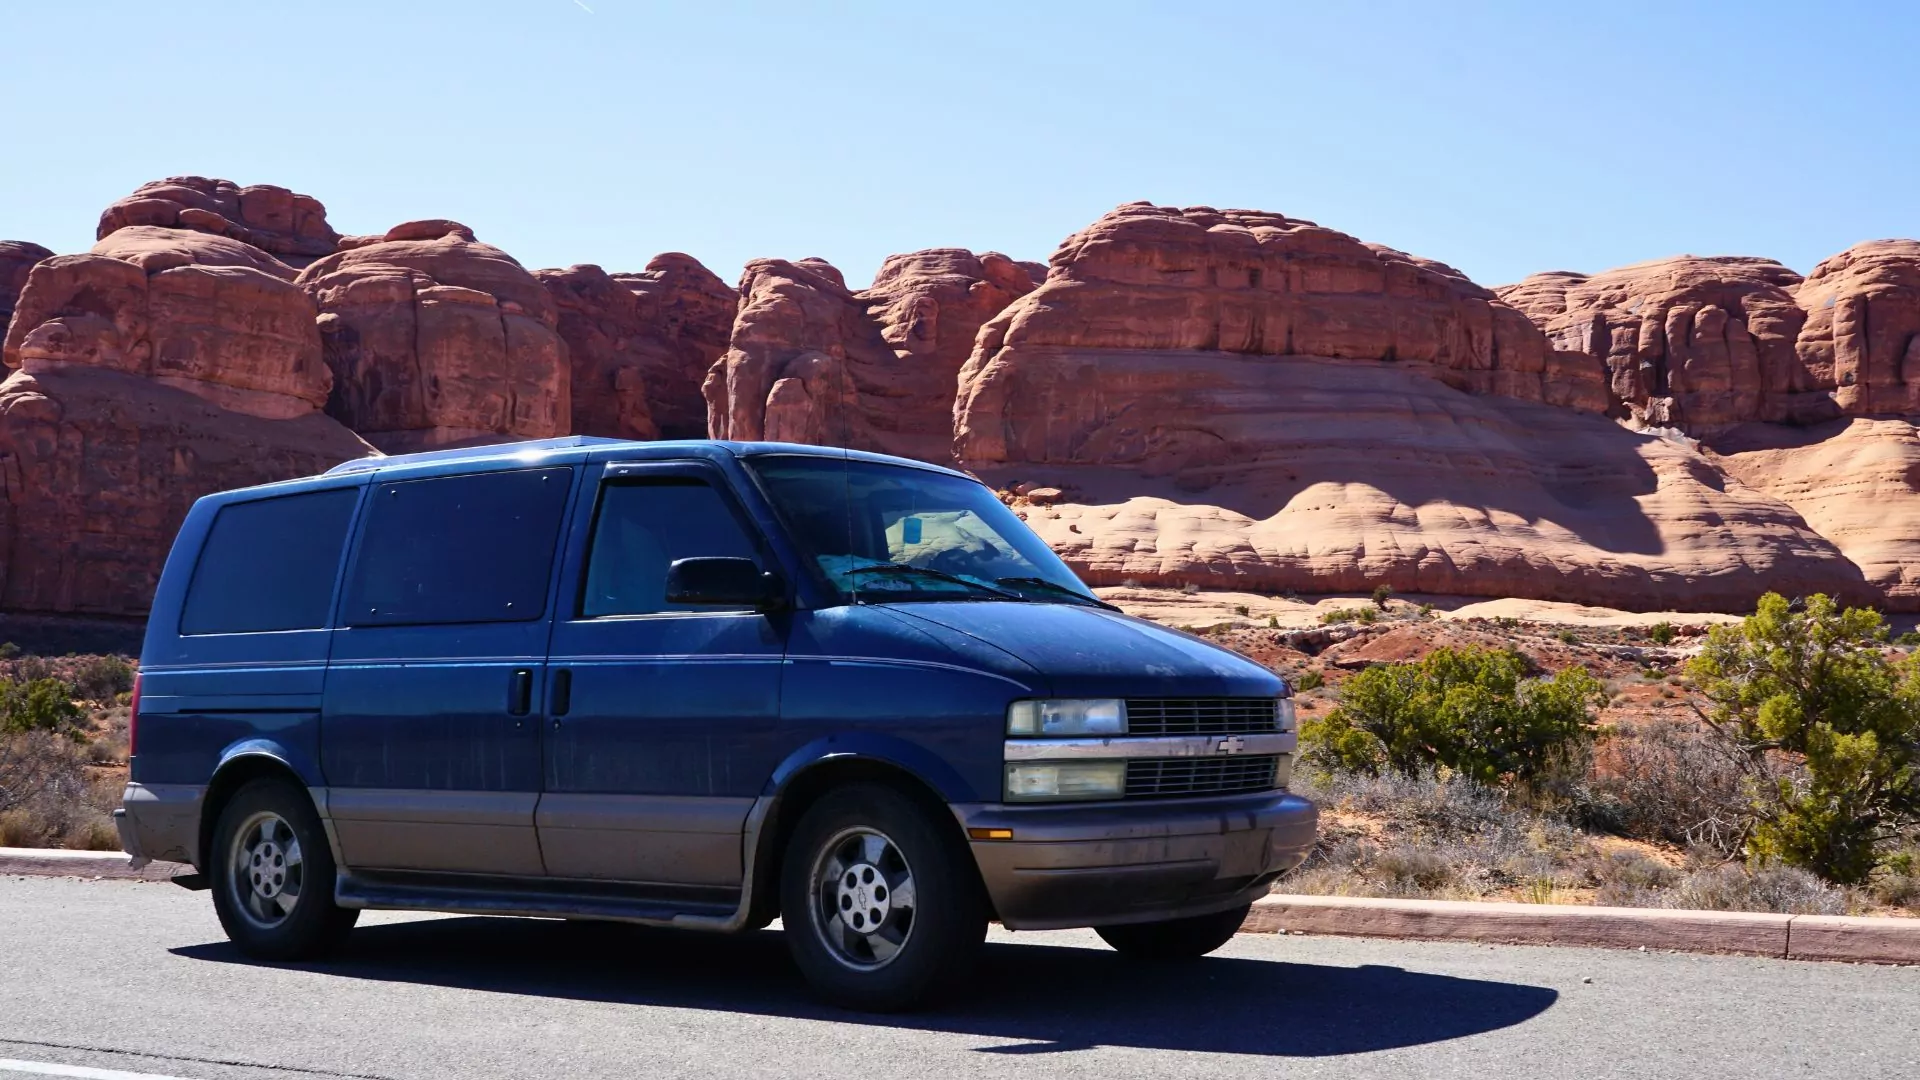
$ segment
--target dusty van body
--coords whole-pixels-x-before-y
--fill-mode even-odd
[[[312,478],[205,497],[186,518],[160,582],[142,654],[132,771],[119,828],[130,854],[193,863],[234,942],[259,957],[291,958],[323,952],[368,908],[574,917],[739,932],[782,917],[798,964],[832,999],[869,1008],[906,1007],[965,967],[992,919],[1014,929],[1092,926],[1124,953],[1197,956],[1222,944],[1277,874],[1302,861],[1315,836],[1314,808],[1285,789],[1296,741],[1289,689],[1269,671],[1199,639],[1123,615],[1097,599],[986,487],[960,473],[902,459],[806,446],[568,439],[360,460]]]

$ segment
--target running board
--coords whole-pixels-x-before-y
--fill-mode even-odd
[[[435,873],[340,871],[336,879],[335,902],[343,908],[429,911],[459,914],[579,918],[698,929],[731,929],[738,911],[738,889],[615,883],[566,879],[540,880],[483,877]]]

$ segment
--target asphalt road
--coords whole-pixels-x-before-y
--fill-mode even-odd
[[[0,877],[0,1077],[338,1078],[815,1077],[909,1080],[925,1077],[1232,1077],[1607,1078],[1920,1077],[1920,970],[1648,953],[1246,935],[1201,964],[1160,973],[1128,965],[1087,932],[995,935],[978,989],[962,1003],[903,1018],[842,1013],[811,1002],[775,930],[737,939],[527,920],[369,915],[342,957],[316,966],[254,965],[225,943],[206,896],[160,884]]]

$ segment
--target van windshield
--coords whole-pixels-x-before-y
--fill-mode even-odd
[[[905,466],[804,455],[766,455],[748,459],[785,521],[794,541],[847,602],[874,602],[905,600],[1009,600],[1108,606],[1089,592],[1064,563],[985,486],[967,479]]]

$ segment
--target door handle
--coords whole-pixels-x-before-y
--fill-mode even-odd
[[[567,714],[570,709],[571,683],[571,670],[563,668],[553,671],[551,677],[551,689],[549,715],[557,719]]]
[[[509,680],[508,709],[510,716],[526,716],[531,712],[533,675],[530,669],[519,669],[512,672]]]

